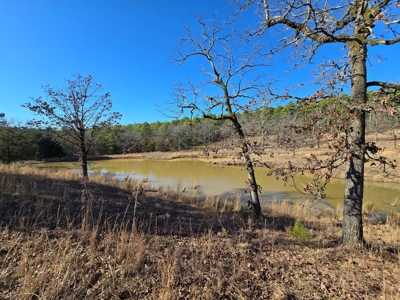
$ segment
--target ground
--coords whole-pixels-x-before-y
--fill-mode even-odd
[[[281,204],[264,211],[264,219],[253,219],[250,212],[235,203],[223,203],[215,199],[198,200],[185,194],[165,190],[153,191],[143,182],[119,182],[98,176],[82,182],[78,174],[65,171],[54,172],[27,167],[1,166],[0,171],[0,299],[398,299],[400,295],[400,270],[399,266],[400,232],[397,222],[390,220],[385,224],[372,225],[366,222],[364,230],[367,244],[363,246],[340,246],[341,214],[333,211],[317,217],[301,206],[289,207]],[[310,238],[298,239],[290,234],[296,219],[302,219]]]

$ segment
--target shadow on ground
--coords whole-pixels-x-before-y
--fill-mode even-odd
[[[2,227],[7,226],[14,229],[27,229],[49,228],[77,229],[90,226],[106,230],[117,227],[129,229],[136,225],[136,229],[148,234],[189,236],[212,232],[217,233],[223,231],[235,232],[250,228],[266,228],[276,230],[283,230],[294,223],[294,219],[290,217],[266,217],[260,221],[249,218],[250,214],[246,211],[233,212],[229,211],[222,212],[214,209],[205,208],[198,200],[169,192],[160,192],[133,187],[129,189],[107,184],[92,182],[81,182],[77,180],[56,180],[33,175],[13,174],[0,173],[0,223]]]

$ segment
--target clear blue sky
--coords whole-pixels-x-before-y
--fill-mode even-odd
[[[2,0],[0,11],[0,112],[6,113],[6,118],[24,122],[34,117],[22,104],[30,101],[30,97],[36,98],[43,95],[42,85],[49,85],[53,87],[62,87],[65,79],[71,79],[73,74],[94,75],[95,82],[103,85],[105,92],[110,92],[115,110],[123,113],[122,124],[161,121],[167,119],[155,109],[157,105],[162,109],[171,98],[172,84],[198,72],[193,66],[179,67],[170,62],[170,58],[177,46],[177,42],[184,32],[183,24],[193,25],[195,21],[193,15],[198,13],[211,17],[214,13],[223,19],[233,7],[227,7],[228,0],[167,0],[142,1],[136,0],[18,0],[8,1]],[[388,58],[379,64],[373,63],[369,79],[399,81],[400,75],[399,46],[382,49],[382,56]],[[295,80],[308,76],[310,69],[296,75]],[[284,63],[277,65],[274,71],[284,68]]]

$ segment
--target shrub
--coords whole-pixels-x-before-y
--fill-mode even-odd
[[[310,237],[310,235],[304,225],[301,219],[297,218],[299,219],[296,219],[295,223],[292,229],[290,229],[289,234],[297,240],[300,241],[308,240]]]

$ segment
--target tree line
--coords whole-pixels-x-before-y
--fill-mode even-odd
[[[217,121],[198,117],[190,118],[186,116],[182,118],[169,121],[148,123],[148,122],[114,126],[106,130],[101,130],[96,134],[100,136],[90,151],[89,156],[97,157],[105,155],[138,153],[159,151],[164,152],[188,150],[201,150],[234,139],[235,135],[226,120]],[[312,131],[295,132],[292,126],[301,126],[309,115],[338,106],[338,101],[334,97],[319,101],[318,105],[307,105],[290,101],[284,105],[265,107],[250,112],[238,114],[238,118],[243,125],[246,134],[260,143],[262,149],[283,148],[293,151],[294,156],[299,148],[312,146],[319,147],[321,142]],[[0,117],[0,161],[7,164],[18,161],[27,160],[50,160],[78,158],[76,146],[69,141],[58,137],[53,132],[26,125],[16,124],[11,120],[7,120],[3,113]],[[400,119],[386,114],[369,114],[367,121],[367,134],[372,135],[374,141],[377,142],[380,134],[386,133],[393,140],[393,146],[397,147],[397,137],[394,130],[400,129]],[[374,98],[374,92],[369,92],[369,98]],[[319,124],[315,124],[314,131],[318,130]],[[341,95],[344,100],[348,95]]]

